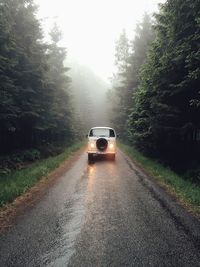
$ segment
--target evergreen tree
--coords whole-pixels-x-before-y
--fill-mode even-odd
[[[0,113],[4,116],[2,124],[2,134],[5,142],[1,144],[7,148],[12,147],[30,147],[34,142],[34,130],[38,119],[41,115],[41,108],[45,106],[41,102],[45,93],[47,98],[44,76],[46,65],[45,46],[41,43],[42,37],[39,23],[35,16],[36,8],[32,1],[15,0],[2,1],[0,7],[2,14],[1,18],[2,24],[1,31],[7,34],[2,44],[0,54],[4,56],[4,60],[8,67],[2,66],[1,77],[5,82],[7,79],[7,86],[4,82],[4,87],[1,87],[11,106],[8,105],[5,109],[4,99],[1,99],[2,113]]]
[[[125,136],[126,133],[124,131],[126,122],[127,114],[126,95],[127,95],[126,88],[126,74],[128,70],[129,66],[130,50],[130,42],[128,38],[125,30],[123,30],[119,37],[119,38],[116,43],[115,64],[117,68],[117,74],[114,75],[112,79],[112,89],[109,93],[108,95],[108,99],[113,104],[111,104],[113,112],[112,111],[110,112],[111,118],[111,123],[115,128],[117,132],[120,132],[121,137]]]
[[[11,35],[12,26],[13,22],[11,14],[9,10],[8,5],[6,5],[5,1],[1,1],[0,4],[0,85],[1,83],[0,90],[0,148],[3,149],[3,144],[7,145],[6,144],[6,137],[16,130],[14,122],[16,119],[16,114],[19,110],[15,103],[15,98],[17,94],[17,89],[14,85],[14,82],[12,76],[14,75],[13,70],[17,63],[15,54],[16,46],[13,38]]]
[[[71,80],[66,74],[69,69],[64,66],[64,61],[66,57],[66,49],[58,45],[61,40],[62,35],[56,23],[50,33],[51,39],[51,43],[48,49],[48,63],[49,67],[48,74],[48,80],[52,89],[52,94],[53,100],[51,108],[49,111],[50,112],[49,121],[50,123],[51,137],[59,142],[64,141],[70,142],[73,136],[73,112],[71,98],[69,88]]]
[[[146,64],[141,74],[141,85],[135,96],[133,107],[133,111],[130,117],[130,131],[132,135],[132,139],[139,148],[149,153],[157,154],[163,158],[173,158],[177,159],[187,155],[190,157],[195,155],[195,147],[197,147],[198,137],[200,126],[199,118],[200,114],[200,110],[191,105],[192,99],[197,99],[199,95],[200,70],[199,63],[200,59],[199,55],[200,29],[199,19],[200,15],[200,1],[178,0],[168,0],[162,7],[160,12],[156,17],[156,39],[153,45]]]
[[[154,32],[153,32],[151,19],[149,15],[145,14],[143,18],[142,22],[137,24],[134,40],[130,41],[128,39],[125,31],[123,31],[117,43],[116,48],[116,64],[118,68],[118,72],[115,76],[113,80],[113,92],[110,92],[110,96],[115,100],[113,104],[113,111],[111,116],[112,122],[117,130],[120,132],[122,138],[127,139],[128,132],[126,131],[128,124],[128,118],[133,101],[132,100],[133,94],[136,90],[138,86],[139,82],[139,71],[147,56],[147,52],[149,47],[151,43],[154,38]]]
[[[63,64],[66,54],[65,50],[57,45],[60,39],[60,33],[58,29],[54,28],[51,33],[52,43],[50,46],[44,44],[40,24],[36,17],[36,13],[37,9],[32,0],[0,0],[0,81],[1,85],[0,90],[0,146],[1,152],[8,152],[15,149],[21,149],[41,146],[43,144],[49,142],[53,143],[64,142],[71,140],[73,124],[72,111],[70,103],[69,86],[69,77],[65,75],[67,70]]]

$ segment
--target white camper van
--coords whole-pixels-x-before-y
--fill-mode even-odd
[[[110,158],[113,160],[115,160],[116,150],[116,133],[114,129],[109,127],[95,127],[91,128],[87,136],[88,136],[88,147],[87,151],[88,155],[88,161],[89,161],[93,160],[95,155],[109,155],[109,159]]]

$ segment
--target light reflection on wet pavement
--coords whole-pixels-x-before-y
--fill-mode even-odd
[[[0,241],[0,266],[78,266],[82,267],[115,266],[200,266],[200,258],[199,249],[192,237],[181,227],[142,181],[142,175],[132,163],[128,162],[123,153],[119,152],[115,162],[107,160],[98,160],[88,166],[86,154],[82,154],[69,171],[65,173],[36,206],[19,217],[15,226],[11,231],[2,235]],[[196,221],[194,221],[194,228],[197,226]]]

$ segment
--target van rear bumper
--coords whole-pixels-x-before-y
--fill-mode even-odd
[[[88,154],[95,154],[93,155],[97,154],[95,155],[101,155],[112,154],[116,154],[116,151],[101,151],[103,152],[99,151],[87,151]]]

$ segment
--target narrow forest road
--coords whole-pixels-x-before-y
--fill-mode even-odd
[[[0,238],[0,266],[55,266],[93,267],[104,266],[122,267],[127,266],[193,266],[200,266],[200,226],[198,221],[180,207],[175,201],[143,174],[120,150],[117,156],[116,162],[100,160],[88,166],[86,152],[82,153],[78,159],[64,175],[58,179],[56,183],[33,208],[18,216],[16,223],[9,232],[2,234]]]

